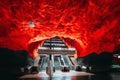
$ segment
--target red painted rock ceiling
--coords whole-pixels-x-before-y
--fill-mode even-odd
[[[99,53],[103,51],[109,51],[109,52],[113,51],[114,47],[120,44],[120,0],[0,0],[0,47],[11,48],[9,49],[18,50],[24,49],[27,50],[34,58],[37,54],[33,51],[36,49],[42,44],[45,39],[48,39],[52,37],[58,36],[62,38],[65,42],[67,44],[70,46],[72,41],[72,46],[74,46],[77,50],[78,57],[79,56],[84,56],[91,53],[91,52],[95,52]],[[31,28],[31,23],[33,23]]]

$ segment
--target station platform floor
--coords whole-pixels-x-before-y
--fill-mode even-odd
[[[120,72],[116,72],[106,73],[100,73],[96,74],[84,72],[78,72],[74,71],[66,72],[56,71],[53,75],[52,77],[49,77],[46,73],[45,71],[41,72],[37,73],[39,74],[31,74],[25,75],[20,77],[19,80],[120,80],[120,75],[119,77],[120,73]]]

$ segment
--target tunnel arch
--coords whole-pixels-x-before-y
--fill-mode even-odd
[[[40,0],[35,1],[33,0],[28,0],[24,1],[24,0],[19,1],[15,0],[11,0],[11,2],[8,1],[10,0],[0,0],[0,12],[3,14],[0,14],[0,47],[3,47],[15,50],[20,50],[22,49],[27,50],[30,52],[35,51],[31,48],[35,47],[36,48],[38,44],[39,46],[40,41],[57,35],[58,36],[66,38],[75,39],[76,46],[78,46],[78,52],[80,52],[79,56],[83,55],[84,56],[92,52],[95,52],[100,53],[103,51],[112,51],[114,47],[115,46],[120,43],[120,14],[119,15],[120,9],[120,0],[115,0],[117,1],[111,0],[96,0],[98,1],[92,0],[70,0],[72,1],[66,0],[56,1]],[[30,20],[34,22],[34,27],[31,28],[29,24]]]
[[[82,54],[83,48],[81,47],[81,44],[76,39],[71,39],[70,37],[61,37],[61,36],[58,36],[68,46],[68,48],[75,48],[77,52],[76,52],[76,57],[79,57],[79,56],[85,56],[84,54]],[[45,38],[45,39],[39,41],[32,41],[31,43],[29,43],[29,45],[28,45],[28,51],[32,57],[33,56],[33,57],[37,57],[38,54],[37,54],[37,52],[36,52],[39,46],[42,46],[43,43],[44,43],[45,40],[49,39],[54,37]],[[30,41],[31,41],[31,40]]]

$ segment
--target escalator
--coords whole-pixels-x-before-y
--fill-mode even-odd
[[[73,57],[69,57],[70,60],[73,66],[74,70],[78,71],[82,71],[82,69],[80,65],[79,66],[75,58]]]
[[[68,55],[63,55],[64,61],[67,66],[69,66],[69,67],[72,71],[72,67],[73,67]]]
[[[74,57],[70,57],[71,60],[73,65],[78,65],[78,64],[75,58]]]
[[[48,57],[44,57],[40,67],[40,71],[45,71],[48,64],[47,65],[48,59]]]
[[[64,72],[69,72],[70,71],[70,67],[67,65],[66,64],[64,60],[63,55],[60,56],[61,67],[61,71]]]
[[[61,66],[60,61],[59,57],[54,57],[54,62],[55,70],[60,70],[60,64]]]
[[[40,55],[40,59],[38,65],[39,65],[38,70],[40,71],[43,63],[44,57],[41,57]]]
[[[53,68],[53,72],[55,72],[55,70],[64,70],[62,71],[66,70],[66,72],[70,72],[68,71],[70,70],[72,65],[68,57],[68,56],[65,55],[69,54],[73,55],[76,51],[75,48],[68,48],[68,47],[60,38],[56,36],[57,37],[55,37],[45,40],[42,46],[38,48],[38,54],[47,55],[49,56],[48,60],[45,56],[42,62],[40,70],[46,70],[47,65],[50,69],[51,67],[50,68],[51,64]],[[50,59],[50,65],[48,65],[49,61]],[[62,57],[61,55],[62,53]]]

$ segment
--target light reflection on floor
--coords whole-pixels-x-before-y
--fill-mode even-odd
[[[41,80],[78,80],[76,79],[77,77],[78,76],[86,76],[90,77],[95,74],[84,72],[78,72],[74,71],[66,72],[57,71],[53,74],[53,78],[52,76],[51,79],[49,77],[46,73],[45,71],[43,72],[39,72],[39,74],[33,74],[25,75],[19,78],[22,79],[29,79],[33,80],[33,78],[37,78],[34,80],[38,80],[36,79]],[[75,77],[74,78],[74,76],[75,76]],[[72,79],[73,78],[75,79]]]
[[[73,71],[67,72],[56,71],[53,76],[53,77],[50,78],[45,72],[40,72],[39,74],[35,74],[31,75],[33,74],[27,75],[25,75],[19,78],[21,79],[18,80],[120,80],[120,72],[110,72],[112,73],[108,72],[106,74],[106,72],[94,74],[85,72],[77,72]]]

